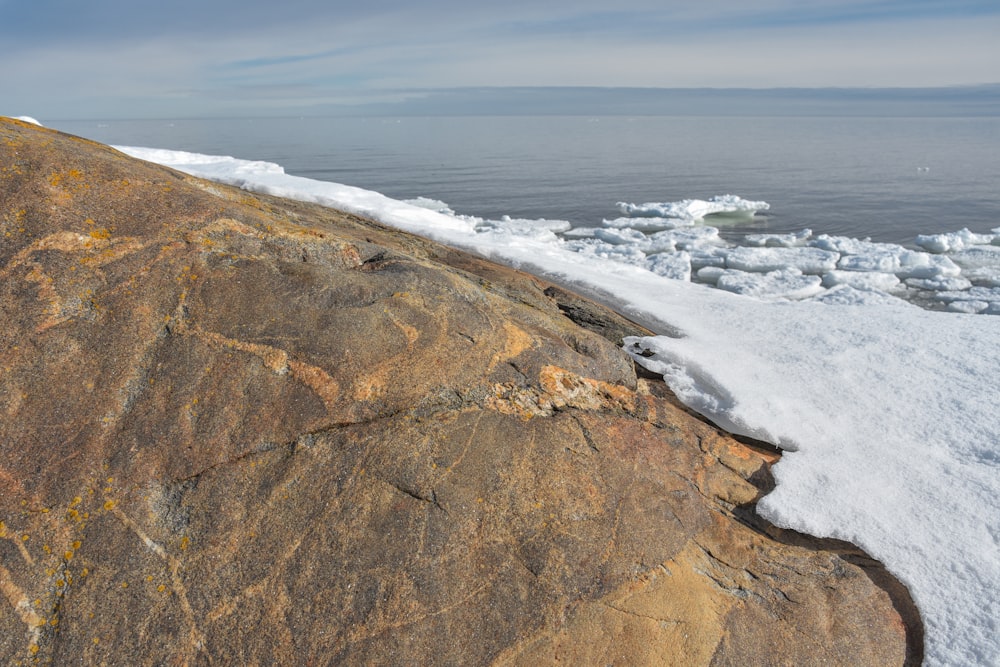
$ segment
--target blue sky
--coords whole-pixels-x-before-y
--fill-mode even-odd
[[[120,0],[0,0],[0,112],[55,118],[169,117],[301,113],[361,104],[395,104],[436,95],[428,91],[472,87],[663,87],[667,88],[880,87],[933,87],[1000,82],[1000,3],[995,0],[883,0],[879,1],[727,0],[620,0],[616,3],[587,0],[509,0],[486,3],[451,0],[283,0],[175,0],[166,4]]]

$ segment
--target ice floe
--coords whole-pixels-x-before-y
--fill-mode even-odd
[[[674,218],[690,221],[702,220],[709,216],[752,217],[756,212],[769,210],[768,202],[747,200],[735,195],[728,194],[712,197],[707,200],[697,199],[688,199],[671,202],[653,202],[638,204],[618,202],[617,207],[622,214],[629,217],[642,216],[665,218]]]

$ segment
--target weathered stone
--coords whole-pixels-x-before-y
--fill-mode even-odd
[[[341,212],[241,192],[126,158],[107,147],[4,119],[0,126],[0,458],[0,654],[9,664],[544,664],[889,665],[920,660],[920,625],[903,587],[852,547],[769,531],[752,516],[752,504],[767,487],[769,454],[729,438],[678,408],[658,382],[640,378],[612,339],[639,329],[607,310],[523,274]]]

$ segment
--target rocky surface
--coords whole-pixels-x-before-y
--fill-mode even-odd
[[[733,440],[678,408],[659,381],[639,377],[614,340],[637,327],[602,308],[537,279],[337,211],[248,194],[126,158],[106,146],[0,119],[0,629],[0,655],[7,664],[201,665],[454,664],[890,665],[920,662],[921,624],[903,588],[857,549],[771,530],[753,518],[752,503],[768,488],[771,453]]]

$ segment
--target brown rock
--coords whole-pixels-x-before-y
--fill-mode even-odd
[[[337,211],[251,195],[126,158],[105,146],[3,119],[0,130],[0,648],[8,664],[467,664],[888,665],[920,661],[920,625],[904,589],[855,548],[770,532],[752,517],[752,504],[767,487],[769,454],[726,437],[675,406],[660,383],[636,378],[632,364],[611,339],[638,329],[609,311],[528,276]]]

